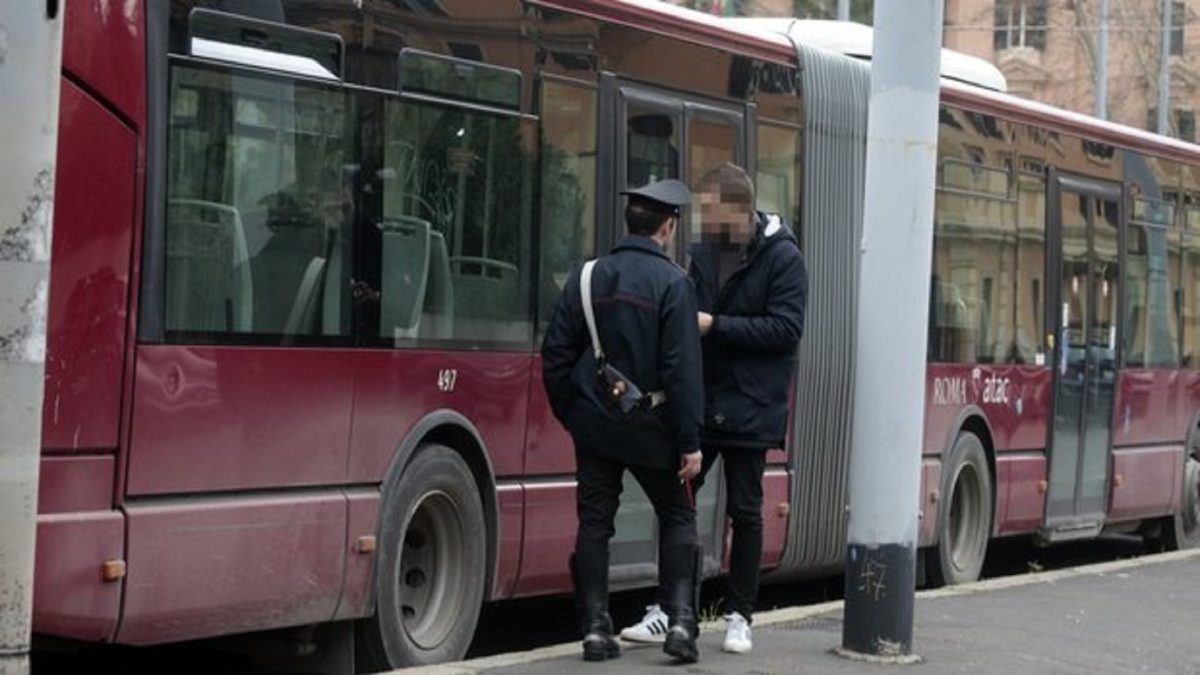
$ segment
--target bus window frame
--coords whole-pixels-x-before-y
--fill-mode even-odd
[[[639,81],[620,78],[610,73],[605,73],[601,80],[601,120],[607,118],[606,111],[612,111],[608,129],[602,123],[600,131],[609,135],[598,137],[599,170],[602,175],[597,195],[612,194],[611,198],[598,197],[597,230],[598,234],[597,251],[610,249],[620,238],[624,230],[622,219],[624,198],[620,193],[628,184],[628,145],[626,133],[629,105],[632,100],[651,110],[657,109],[677,117],[680,127],[678,134],[678,167],[681,181],[687,182],[689,125],[696,116],[705,121],[734,122],[735,156],[741,151],[741,167],[753,177],[757,167],[756,155],[757,147],[752,124],[758,123],[755,103],[750,99],[717,99],[677,91]],[[684,215],[684,221],[677,230],[675,244],[676,259],[682,260],[690,216]],[[611,176],[617,181],[615,185],[605,186],[603,182]],[[605,214],[604,208],[612,209],[611,214]]]

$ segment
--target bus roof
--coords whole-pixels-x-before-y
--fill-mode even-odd
[[[864,50],[862,28],[871,31],[869,27],[826,30],[826,25],[839,22],[804,21],[792,19],[730,19],[688,9],[657,0],[530,0],[536,4],[636,27],[642,30],[778,63],[796,65],[796,54],[792,39],[859,58],[869,58],[869,50]],[[943,62],[942,100],[1006,118],[1083,136],[1119,147],[1151,152],[1166,158],[1194,163],[1200,162],[1200,146],[1003,93],[1004,85],[985,88],[986,84],[964,84],[962,80],[998,83],[995,78],[1004,79],[998,72],[989,74],[980,64],[981,59],[943,49],[944,60],[947,53],[957,54],[954,65]],[[955,76],[946,71],[952,67]]]
[[[855,58],[870,59],[873,51],[873,29],[869,26],[849,21],[804,20],[784,18],[736,18],[723,20],[733,25],[744,25],[760,31],[789,35],[799,42],[841,53]],[[983,59],[947,49],[941,49],[941,74],[943,78],[975,85],[1000,92],[1007,91],[1007,80],[998,68]]]

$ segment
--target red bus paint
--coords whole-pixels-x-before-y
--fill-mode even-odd
[[[468,116],[457,131],[508,124],[523,143],[560,130],[535,103],[534,88],[555,82],[591,105],[610,94],[601,70],[631,91],[641,87],[751,123],[731,83],[744,65],[794,74],[796,59],[790,40],[644,1],[550,0],[440,3],[452,18],[435,20],[371,2],[378,43],[366,48],[352,3],[277,3],[293,26],[337,34],[346,46],[344,82],[330,83],[190,55],[187,3],[70,3],[67,13],[52,272],[34,621],[39,634],[96,642],[147,644],[365,618],[379,610],[380,562],[389,531],[435,511],[394,512],[394,491],[422,452],[448,447],[467,465],[481,502],[485,600],[566,593],[575,531],[574,457],[569,436],[553,418],[541,383],[534,307],[523,308],[528,339],[502,346],[450,343],[367,325],[386,281],[407,289],[405,277],[384,278],[383,233],[428,233],[430,244],[448,242],[454,218],[437,227],[388,203],[427,200],[419,181],[387,198],[403,171],[409,139],[382,140],[389,114],[433,114],[394,90],[395,50],[405,45],[522,72],[518,118],[494,102],[439,100],[438,109]],[[355,274],[342,289],[352,318],[301,343],[211,328],[167,337],[163,266],[175,265],[162,242],[167,203],[204,202],[167,179],[196,157],[178,154],[213,128],[226,135],[199,157],[215,156],[242,142],[240,162],[263,150],[263,139],[312,131],[300,123],[220,106],[244,94],[242,80],[278,87],[281,109],[371,111],[346,123],[358,132],[372,124],[373,155],[336,157],[342,195],[320,195],[314,210],[344,224],[353,241],[329,239],[317,257],[330,269],[339,244]],[[1044,362],[928,364],[920,544],[937,546],[944,519],[948,454],[961,434],[976,433],[987,449],[992,488],[991,536],[1045,534],[1057,377],[1052,354]],[[1171,517],[1190,498],[1183,488],[1185,452],[1200,413],[1200,372],[1179,367],[1129,367],[1116,374],[1104,524],[1132,529]],[[950,108],[1196,170],[1200,148],[958,84],[946,84],[942,103]],[[506,235],[486,228],[454,251],[450,275],[470,276],[477,295],[523,272],[525,305],[555,282],[529,273],[550,263],[563,232],[517,240],[513,250],[487,257],[488,240]],[[797,476],[793,460],[801,448],[771,449],[764,484],[764,567],[789,575],[823,573],[788,562],[787,551],[810,545],[796,537],[801,485],[838,476]],[[676,48],[711,59],[716,85],[686,72],[678,82],[627,54],[634,44],[654,44],[659,61]],[[616,586],[651,585],[649,541],[627,541],[614,564]],[[487,173],[487,157],[445,152],[423,181]],[[801,124],[794,92],[759,100],[760,123]],[[200,221],[235,212],[244,231],[253,230],[260,201],[237,209],[214,197]],[[727,556],[727,533],[711,503],[707,539],[714,566]],[[599,114],[562,99],[573,135]],[[605,205],[593,194],[590,245],[603,243]],[[569,136],[566,148],[593,162],[601,139]],[[507,195],[494,189],[460,229],[494,216],[485,210]],[[484,11],[449,42],[444,34],[473,11]],[[125,574],[103,580],[105,563],[125,563]],[[530,36],[550,36],[543,64]],[[225,176],[202,189],[218,193],[236,180]],[[235,319],[234,297],[225,297],[226,330]],[[1079,171],[1047,156],[1038,159],[1057,171]],[[1200,189],[1175,176],[1174,192]],[[535,202],[529,190],[529,214],[555,205]],[[338,138],[338,127],[303,138]],[[205,159],[218,175],[233,164]],[[590,44],[585,56],[557,49]],[[286,180],[276,177],[270,189],[284,195]],[[471,321],[492,320],[485,305]],[[1127,176],[1095,176],[1133,186]],[[595,183],[602,165],[582,172]],[[352,207],[337,215],[325,202]]]

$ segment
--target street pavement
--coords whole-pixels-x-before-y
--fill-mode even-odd
[[[746,655],[722,654],[723,622],[705,624],[700,641],[701,658],[698,664],[672,667],[659,646],[626,646],[620,659],[599,664],[583,664],[577,643],[432,667],[396,671],[409,675],[531,675],[565,673],[597,675],[659,671],[693,674],[876,673],[880,671],[926,673],[1057,673],[1067,674],[1156,673],[1200,675],[1200,551],[1189,551],[994,580],[922,593],[917,597],[914,650],[922,660],[916,665],[884,665],[847,660],[832,652],[841,642],[842,607],[840,602],[761,613],[755,617],[753,653]]]

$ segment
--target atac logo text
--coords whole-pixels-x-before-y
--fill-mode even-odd
[[[1007,404],[1009,401],[1009,395],[1010,379],[993,375],[985,379],[982,399],[984,404]]]
[[[972,371],[970,379],[960,376],[935,377],[933,381],[933,406],[961,406],[975,403],[1008,405],[1010,400],[1011,379],[993,374],[985,376],[981,369],[977,368]]]

